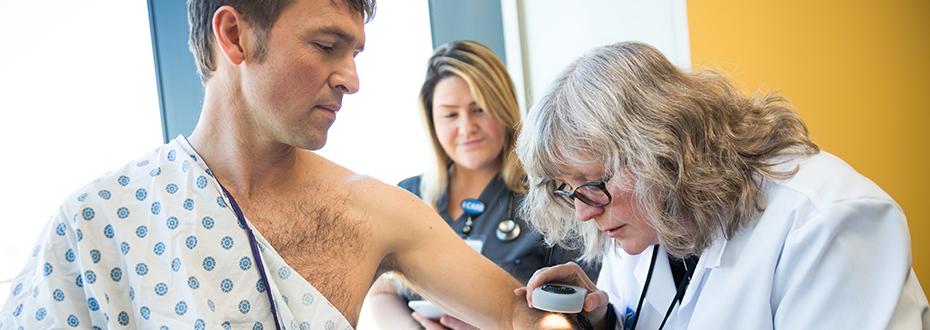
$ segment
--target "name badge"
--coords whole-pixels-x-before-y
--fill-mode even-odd
[[[469,247],[473,248],[476,252],[481,253],[483,249],[484,240],[483,239],[479,239],[467,238],[469,239],[464,239],[464,240]]]
[[[474,216],[479,215],[485,211],[485,207],[484,203],[476,199],[466,199],[462,201],[461,206],[464,212]]]

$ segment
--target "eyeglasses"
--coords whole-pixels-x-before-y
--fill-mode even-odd
[[[609,176],[600,181],[584,183],[579,185],[570,193],[564,189],[568,184],[562,183],[558,188],[553,191],[554,195],[559,196],[559,199],[566,203],[569,207],[574,208],[574,199],[578,199],[588,205],[595,207],[603,207],[611,204],[612,198],[606,188],[606,183],[612,178]]]

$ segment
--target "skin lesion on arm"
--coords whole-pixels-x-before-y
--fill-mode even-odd
[[[519,321],[514,323],[513,329],[551,329],[555,330],[572,329],[583,329],[576,321],[573,314],[569,315],[565,314],[546,312],[530,308],[524,304],[527,309],[519,309],[515,311],[514,319]]]
[[[567,315],[561,314],[549,314],[541,318],[540,323],[540,329],[573,329],[572,323],[569,319]]]

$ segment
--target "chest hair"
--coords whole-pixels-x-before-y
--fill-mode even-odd
[[[243,209],[244,214],[290,266],[318,290],[353,324],[357,324],[358,315],[373,274],[369,267],[359,264],[367,260],[366,253],[371,249],[365,242],[370,242],[371,230],[365,225],[369,220],[348,206],[343,196],[322,193],[319,189],[306,189],[303,193],[291,198],[272,197],[254,198],[248,207]]]

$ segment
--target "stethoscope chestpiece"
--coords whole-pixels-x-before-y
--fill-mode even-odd
[[[500,222],[497,228],[496,232],[496,236],[499,240],[507,242],[515,240],[521,234],[521,228],[514,220],[508,219]]]
[[[511,219],[507,219],[500,222],[496,231],[496,236],[500,241],[507,242],[515,240],[520,235],[521,231],[520,225],[514,221],[514,208],[513,204],[516,197],[512,195],[508,203],[508,213]]]

